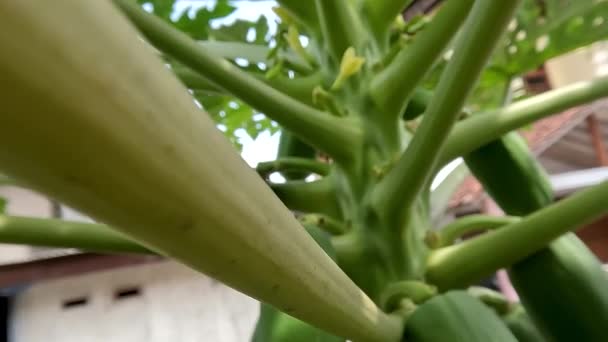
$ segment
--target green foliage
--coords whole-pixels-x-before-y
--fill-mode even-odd
[[[468,106],[475,111],[498,107],[502,104],[507,85],[511,80],[539,67],[546,61],[598,41],[608,38],[608,2],[604,0],[580,0],[575,1],[563,0],[525,0],[521,6],[480,79],[477,86],[469,100]],[[440,62],[429,76],[427,83],[432,89],[448,61],[447,58]]]
[[[542,65],[544,61],[600,40],[608,38],[608,2],[604,0],[527,0],[522,6],[509,29],[509,31],[502,44],[502,54],[495,59],[494,63],[510,75],[518,75]]]
[[[201,104],[204,109],[214,120],[217,123],[218,127],[237,148],[242,148],[238,134],[239,131],[247,135],[253,139],[257,138],[260,133],[265,131],[273,134],[278,130],[278,126],[272,121],[241,101],[231,96],[225,95],[220,95],[195,91],[194,94],[195,99]]]
[[[185,9],[180,13],[176,13],[175,6],[176,0],[137,0],[146,9],[151,8],[151,12],[194,39],[204,41],[216,41],[237,42],[266,47],[270,44],[268,20],[262,16],[255,21],[250,21],[238,19],[229,24],[224,23],[217,27],[211,24],[231,15],[237,8],[227,0],[219,0],[211,7],[203,6],[195,8],[189,7]],[[262,132],[274,133],[279,129],[276,124],[238,99],[232,96],[197,90],[193,92],[194,97],[204,109],[217,122],[218,127],[239,150],[242,146],[239,137],[245,135],[254,140]],[[260,67],[256,61],[250,63],[241,60],[243,68],[257,72],[263,72],[267,66]]]
[[[213,20],[224,18],[233,13],[237,9],[226,0],[218,0],[212,8],[208,8],[203,6],[195,10],[189,7],[179,13],[175,13],[175,0],[137,0],[140,4],[144,5],[144,8],[152,7],[152,13],[168,22],[181,31],[186,33],[195,39],[200,40],[204,39],[217,38],[215,34],[216,30],[212,29],[210,25]],[[226,40],[221,38],[223,33],[226,29],[219,29],[219,40]],[[228,38],[233,38],[229,35]]]

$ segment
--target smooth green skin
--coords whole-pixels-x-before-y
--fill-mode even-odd
[[[509,271],[510,278],[530,316],[549,341],[560,342],[583,341],[603,341],[607,338],[606,328],[608,324],[608,277],[596,257],[574,234],[570,233],[552,243],[549,247],[512,266]]]
[[[520,305],[517,305],[510,313],[503,317],[503,320],[511,332],[517,339],[520,342],[544,342],[546,340],[538,329],[534,324],[524,308]]]
[[[309,324],[295,318],[267,304],[261,303],[260,308],[260,314],[252,337],[251,342],[344,342],[345,339],[331,335]],[[337,255],[331,243],[329,234],[315,226],[311,225],[306,225],[306,230],[317,243],[334,261]]]
[[[471,172],[480,182],[484,188],[502,209],[510,215],[519,216],[528,214],[552,202],[553,196],[551,186],[544,171],[537,160],[532,156],[523,138],[517,132],[511,132],[501,138],[490,143],[464,156],[464,161]]]
[[[547,248],[513,265],[509,272],[514,285],[527,310],[547,336],[557,341],[596,341],[606,336],[604,328],[608,322],[608,278],[596,258],[574,234],[568,234],[555,241]],[[471,153],[464,158],[468,167],[492,197],[507,214],[514,215],[526,215],[552,203],[552,192],[546,176],[536,159],[531,155],[523,139],[513,132]]]
[[[557,341],[571,341],[577,339],[587,341],[594,341],[606,336],[604,328],[608,322],[608,278],[597,260],[584,244],[574,234],[568,234],[555,241],[547,248],[513,265],[508,272],[527,310],[545,333]],[[526,215],[552,203],[552,191],[544,171],[529,151],[523,139],[513,131],[498,141],[493,142],[464,157],[465,161],[470,170],[483,185],[486,190],[505,212],[511,215]]]
[[[455,158],[466,154],[482,146],[511,131],[525,126],[543,118],[552,115],[569,108],[580,105],[605,97],[608,92],[608,76],[603,76],[590,81],[582,81],[529,98],[481,115],[474,115],[456,124],[451,132],[445,149],[440,158],[440,165],[444,165]]]
[[[409,101],[405,110],[402,115],[402,120],[413,120],[422,115],[431,101],[433,96],[433,92],[421,88],[417,88],[413,93]]]
[[[345,342],[343,338],[333,336],[317,328],[290,316],[266,304],[262,304],[260,308],[260,315],[257,322],[256,328],[252,337],[251,342]]]
[[[434,232],[429,232],[427,239],[427,243],[432,248],[438,248],[448,246],[453,244],[460,238],[467,234],[487,230],[493,230],[508,224],[518,222],[521,218],[512,216],[499,216],[477,215],[468,215],[450,223]]]
[[[316,150],[287,131],[283,130],[280,137],[278,148],[277,158],[290,157],[294,157],[314,159],[316,155]],[[284,171],[280,173],[288,180],[303,180],[310,174],[302,171]]]
[[[124,235],[105,225],[99,224],[67,221],[56,219],[46,219],[0,215],[0,239],[3,243],[24,244],[47,247],[76,248],[94,252],[129,253],[155,254],[154,252],[132,241]]]
[[[499,229],[485,233],[477,237],[452,246],[437,249],[432,251],[427,260],[427,280],[442,289],[467,286],[492,274],[499,268],[511,265],[520,261],[540,250],[564,234],[575,230],[607,213],[608,208],[605,204],[608,200],[608,182],[603,182],[597,185],[578,192],[562,200],[542,208],[514,223],[506,225]]]
[[[407,321],[403,340],[411,342],[517,342],[517,340],[497,315],[478,300],[464,291],[450,291],[427,301],[416,309]]]

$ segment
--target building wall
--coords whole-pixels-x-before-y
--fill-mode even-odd
[[[16,296],[11,317],[13,342],[39,342],[43,341],[82,342],[105,342],[109,341],[150,342],[187,342],[191,341],[238,342],[248,341],[258,315],[258,305],[256,301],[227,287],[216,281],[195,272],[179,264],[167,261],[141,266],[136,266],[42,282],[29,287]]]

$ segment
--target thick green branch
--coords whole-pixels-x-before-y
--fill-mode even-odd
[[[223,90],[214,84],[191,69],[182,65],[171,65],[171,69],[178,79],[188,88],[194,90],[207,92],[214,93],[222,93]]]
[[[457,239],[462,237],[467,234],[485,230],[495,229],[508,224],[514,223],[519,221],[520,217],[505,216],[471,215],[456,220],[434,232],[430,232],[427,238],[429,245],[433,248],[445,247],[453,244]]]
[[[435,93],[435,100],[430,103],[423,120],[410,144],[396,165],[377,187],[373,198],[375,207],[381,215],[400,220],[405,208],[410,207],[424,186],[429,180],[447,136],[460,113],[466,99],[475,84],[489,57],[517,6],[518,1],[503,1],[481,0],[476,2],[470,15],[456,44],[454,55],[441,77]]]
[[[313,105],[313,89],[317,86],[322,83],[321,75],[317,73],[307,76],[300,77],[292,79],[282,76],[276,76],[270,79],[266,78],[261,74],[252,73],[251,75],[271,86],[277,90],[282,92],[301,102],[309,105]],[[208,92],[223,92],[223,90],[210,81],[193,70],[182,65],[172,65],[171,68],[174,73],[184,84],[187,87],[194,90],[200,90]]]
[[[270,183],[269,185],[273,191],[289,209],[307,213],[322,213],[335,218],[340,218],[340,211],[335,192],[331,178],[327,177],[320,180],[311,182],[299,181],[291,181],[284,183]]]
[[[315,2],[311,0],[301,1],[303,0],[277,0],[280,6],[289,11],[292,16],[301,24],[310,30],[314,31],[318,30],[319,26]]]
[[[309,225],[313,225],[320,228],[325,231],[333,235],[342,235],[348,232],[349,228],[341,222],[328,216],[320,214],[307,214],[300,217],[299,220],[304,226]]]
[[[99,224],[66,221],[54,219],[45,219],[0,215],[0,242],[5,243],[49,247],[76,248],[88,251],[110,253],[133,253],[154,254],[153,252],[131,240],[107,226]]]
[[[209,52],[187,36],[166,23],[141,9],[135,2],[128,0],[113,0],[142,32],[153,45],[199,73],[217,86],[233,94],[291,131],[304,141],[331,155],[337,159],[351,159],[353,152],[353,146],[358,145],[361,133],[359,127],[350,120],[333,117],[324,112],[317,110],[298,101],[240,70],[227,61]]]
[[[197,43],[202,48],[217,56],[233,61],[240,59],[245,59],[249,64],[267,63],[270,50],[267,46],[240,42],[228,41],[210,41],[198,41]],[[284,60],[285,64],[291,67],[295,71],[307,74],[313,72],[310,66],[298,56],[294,53],[290,51],[286,52],[279,52],[279,57]]]
[[[368,14],[368,20],[372,30],[373,30],[377,37],[382,37],[393,22],[412,1],[413,0],[364,0],[364,7]]]
[[[275,172],[282,171],[291,171],[295,170],[300,171],[305,171],[323,176],[327,175],[330,170],[329,164],[306,158],[290,157],[285,157],[273,161],[261,162],[256,167],[257,172],[264,178]]]
[[[14,180],[7,176],[2,174],[0,174],[0,186],[10,185],[14,185],[18,184]]]
[[[447,1],[428,27],[415,36],[413,43],[404,47],[387,68],[386,68],[373,79],[370,89],[372,98],[384,111],[388,115],[393,118],[402,113],[417,84],[422,80],[457,32],[473,5],[474,0]],[[374,1],[378,7],[383,7],[384,1]]]
[[[354,8],[350,0],[334,0],[330,1],[324,0],[315,0],[322,33],[327,48],[337,66],[345,50],[352,45],[358,52],[365,34],[362,30],[360,19]]]
[[[440,249],[432,252],[428,260],[427,278],[434,284],[443,289],[465,286],[490,274],[501,267],[506,267],[521,260],[542,248],[561,235],[578,228],[608,212],[608,182],[604,182],[540,210],[524,218],[520,221],[503,227],[460,244]]]
[[[263,78],[263,76],[256,76],[274,88],[298,100],[303,103],[310,105],[313,105],[313,92],[314,88],[324,83],[320,73],[315,73],[310,75],[291,79],[283,76],[277,76],[270,79]]]
[[[498,110],[480,115],[475,115],[456,124],[450,134],[444,150],[441,155],[441,164],[447,163],[455,158],[466,154],[498,138],[512,130],[522,127],[547,116],[557,114],[566,109],[608,96],[608,77],[603,77],[590,81],[580,82],[554,90],[517,102]]]

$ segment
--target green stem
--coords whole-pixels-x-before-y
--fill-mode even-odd
[[[265,82],[274,88],[300,101],[301,102],[311,106],[313,105],[313,89],[324,82],[320,73],[315,73],[310,75],[295,78],[291,79],[280,75],[269,79],[264,79]]]
[[[431,102],[427,109],[422,122],[412,140],[396,165],[378,185],[373,196],[374,204],[378,212],[388,217],[397,218],[399,226],[402,219],[403,208],[410,207],[431,176],[440,152],[455,121],[460,113],[466,99],[473,88],[490,55],[520,1],[506,1],[478,0],[475,4],[470,15],[456,44],[454,55],[441,77],[435,92],[435,101]]]
[[[294,17],[298,22],[307,28],[312,31],[318,30],[319,24],[317,15],[316,6],[314,2],[310,0],[303,1],[301,0],[277,0],[280,6],[288,10]]]
[[[474,2],[473,0],[459,0],[457,1],[449,1],[444,5],[428,27],[415,36],[413,43],[405,46],[393,60],[390,65],[377,75],[372,81],[370,88],[371,95],[375,102],[381,107],[391,120],[402,112],[417,84],[421,81],[452,39],[467,16]],[[374,1],[374,3],[383,4],[378,7],[384,7],[384,1]]]
[[[412,303],[419,304],[431,298],[437,294],[437,289],[432,285],[420,281],[410,280],[403,281],[399,281],[388,284],[383,290],[379,298],[380,305],[385,311],[390,312],[396,309],[400,301],[405,298],[412,300]]]
[[[333,235],[340,235],[344,234],[348,232],[349,228],[341,222],[330,217],[326,215],[318,214],[306,214],[299,218],[299,220],[304,226],[308,225],[312,225],[316,226]]]
[[[381,1],[375,0],[365,0],[364,8],[368,13],[367,17],[372,30],[376,35],[377,37],[381,37],[385,35],[387,30],[394,21],[412,1],[413,0],[385,0]]]
[[[269,49],[265,46],[246,43],[225,41],[197,41],[197,44],[206,50],[218,56],[229,60],[233,60],[241,58],[246,60],[250,63],[253,64],[266,62]]]
[[[608,77],[602,77],[591,81],[580,82],[554,90],[523,100],[514,103],[501,109],[481,115],[472,116],[456,124],[451,132],[445,149],[440,156],[441,164],[447,163],[455,158],[466,154],[498,138],[512,130],[522,127],[547,116],[557,114],[566,109],[608,96]]]
[[[205,50],[217,56],[233,61],[237,59],[246,59],[250,64],[267,63],[270,50],[267,46],[247,43],[228,41],[197,41],[198,45]],[[291,66],[295,71],[307,74],[313,72],[313,70],[306,61],[302,60],[299,56],[292,52],[284,52],[279,52],[279,57],[285,60],[285,63]]]
[[[271,189],[281,200],[285,206],[292,210],[308,213],[322,213],[337,218],[341,216],[340,211],[332,181],[328,177],[320,180],[312,182],[298,181],[293,181],[285,183],[275,184],[269,184]]]
[[[468,289],[468,293],[481,301],[486,305],[494,310],[498,315],[502,317],[508,314],[514,310],[517,305],[511,302],[501,293],[490,289],[485,287],[477,286],[473,286]]]
[[[313,89],[317,86],[322,83],[322,76],[318,73],[292,79],[280,75],[269,79],[260,74],[252,73],[251,75],[264,82],[276,89],[306,104],[313,105]],[[204,77],[193,70],[182,65],[172,65],[171,69],[175,74],[184,84],[187,87],[194,90],[200,90],[208,92],[222,92],[222,89],[218,87]]]
[[[429,242],[432,248],[436,248],[445,247],[453,244],[458,239],[467,234],[477,232],[481,230],[488,230],[498,228],[502,226],[520,221],[522,218],[511,216],[500,216],[478,215],[471,215],[458,219],[435,232],[430,232],[432,237]]]
[[[45,219],[0,215],[0,242],[5,243],[49,247],[74,248],[95,252],[112,253],[134,253],[155,254],[152,251],[136,243],[107,226],[99,224],[66,221],[55,219]]]
[[[361,25],[360,20],[350,0],[315,0],[323,38],[330,55],[333,57],[333,60],[338,66],[345,50],[350,46],[354,47],[357,52],[360,52],[361,42],[364,34],[361,30]]]
[[[135,3],[129,0],[113,0],[152,43],[161,50],[169,54],[180,62],[196,71],[209,80],[218,87],[230,92],[291,131],[304,141],[338,159],[345,160],[352,158],[353,148],[360,140],[361,133],[359,127],[349,120],[334,117],[304,104],[286,95],[244,72],[223,59],[207,51],[196,42],[183,33],[175,29],[160,19],[146,12]]]
[[[178,79],[188,88],[193,90],[216,93],[222,93],[222,89],[217,87],[217,86],[191,69],[182,65],[172,65],[171,69]]]
[[[273,191],[289,209],[309,213],[322,213],[335,218],[340,218],[340,211],[332,181],[329,176],[320,180],[311,182],[299,181],[291,181],[284,183],[270,183],[269,186]]]
[[[5,175],[1,174],[0,175],[0,186],[15,185],[17,185],[17,182],[13,179]]]
[[[442,289],[447,289],[464,286],[481,279],[502,267],[506,267],[523,259],[539,250],[561,235],[578,228],[608,212],[608,182],[604,182],[593,187],[575,194],[563,200],[542,209],[524,218],[520,221],[506,226],[478,237],[453,246],[442,248],[432,252],[428,260],[427,276],[429,281]]]
[[[294,170],[311,172],[323,176],[327,175],[330,170],[329,164],[320,162],[312,159],[295,157],[285,157],[273,161],[261,162],[256,167],[257,172],[264,178],[275,172],[282,171],[290,171]]]

